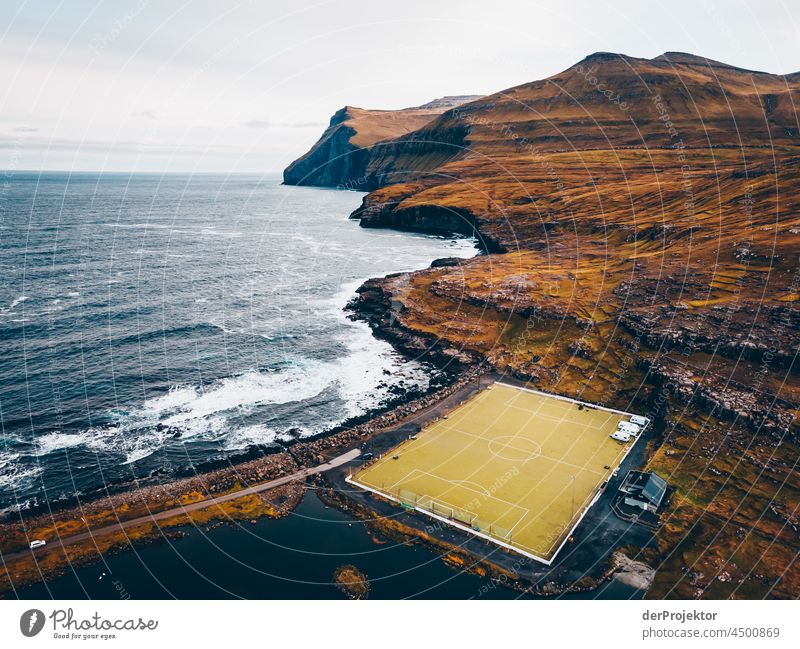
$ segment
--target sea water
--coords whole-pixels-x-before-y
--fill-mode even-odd
[[[426,389],[437,370],[417,360],[405,358],[374,337],[365,323],[351,321],[343,309],[360,283],[369,277],[422,268],[438,257],[475,255],[474,241],[364,228],[348,217],[363,195],[353,192],[281,186],[278,176],[258,176],[7,173],[0,203],[0,509],[23,508],[91,492],[111,483],[158,474],[160,480],[212,460],[225,461],[252,448],[317,434],[387,403],[405,390]]]

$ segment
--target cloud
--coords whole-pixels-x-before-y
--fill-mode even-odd
[[[194,143],[180,142],[152,142],[129,140],[104,140],[78,139],[38,136],[33,136],[25,139],[25,148],[30,151],[43,151],[47,152],[60,151],[75,155],[91,152],[160,155],[172,156],[179,151],[187,150],[196,152],[200,154],[241,151],[241,147],[232,144],[211,142],[207,143],[199,142]],[[0,151],[16,149],[19,145],[16,140],[0,137]]]
[[[145,110],[132,113],[133,117],[143,117],[151,120],[158,121],[158,117],[154,110]]]
[[[318,128],[327,126],[326,123],[319,121],[306,121],[302,122],[281,122],[275,125],[284,128]],[[272,127],[272,123],[266,120],[251,120],[244,122],[244,126],[255,129],[264,129]]]
[[[324,127],[328,125],[324,122],[318,121],[308,121],[306,122],[296,122],[282,123],[281,126],[291,128],[299,128],[320,127]]]

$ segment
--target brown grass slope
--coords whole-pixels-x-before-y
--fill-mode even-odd
[[[391,140],[420,128],[448,109],[477,98],[471,96],[450,96],[439,98],[421,106],[397,110],[371,110],[350,106],[346,106],[335,113],[328,127],[319,140],[308,152],[289,165],[284,173],[285,184],[300,185],[331,186],[352,184],[354,189],[363,185],[364,164],[368,158],[369,148],[384,140]]]
[[[656,550],[641,554],[659,570],[650,596],[795,597],[799,587],[800,478],[796,420],[800,398],[797,363],[800,283],[800,155],[797,114],[799,78],[748,71],[686,54],[670,53],[648,60],[600,52],[554,77],[513,88],[448,111],[420,130],[372,148],[367,166],[376,189],[354,215],[365,226],[476,233],[489,253],[467,261],[367,283],[361,291],[360,308],[376,330],[407,351],[446,362],[486,359],[498,369],[530,380],[547,390],[653,414],[662,433],[651,448],[649,464],[679,488]]]
[[[687,54],[668,53],[650,60],[598,52],[563,72],[543,80],[524,84],[449,110],[419,130],[373,147],[365,167],[375,186],[426,177],[431,172],[439,174],[444,160],[515,155],[521,151],[564,152],[603,149],[671,147],[677,143],[701,148],[796,146],[799,130],[796,115],[800,85],[796,75],[781,76],[748,71]]]

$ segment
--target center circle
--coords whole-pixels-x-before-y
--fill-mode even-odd
[[[540,456],[542,451],[541,446],[534,441],[524,437],[508,435],[494,438],[489,441],[488,447],[490,452],[498,458],[510,461],[526,461]]]

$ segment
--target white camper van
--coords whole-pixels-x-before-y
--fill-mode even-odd
[[[631,434],[622,430],[618,430],[609,436],[613,439],[620,442],[628,442],[631,438]]]
[[[636,424],[628,422],[620,422],[618,425],[618,431],[629,433],[631,435],[636,435],[640,432],[641,428]]]
[[[631,423],[644,427],[650,423],[650,419],[646,417],[637,415],[631,415],[630,420]]]

